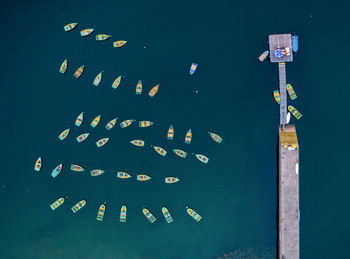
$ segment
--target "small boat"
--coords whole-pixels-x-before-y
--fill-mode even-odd
[[[162,148],[157,146],[152,146],[151,144],[151,147],[153,147],[155,151],[159,154],[163,156],[166,156],[167,152],[166,150]]]
[[[96,35],[96,41],[103,41],[108,39],[112,36],[111,35],[103,34],[100,34]]]
[[[167,139],[169,140],[173,140],[174,134],[174,129],[172,125],[170,125],[170,126],[167,133]]]
[[[170,183],[168,184],[172,183],[175,183],[179,181],[180,180],[176,177],[166,177],[165,179],[165,183]]]
[[[292,39],[292,46],[293,52],[297,52],[298,50],[298,35],[297,35],[294,33],[293,32]]]
[[[288,106],[288,110],[296,119],[300,119],[302,116],[302,114],[296,109],[292,106]]]
[[[208,132],[213,140],[218,143],[221,143],[223,139],[218,135],[214,133]]]
[[[81,201],[74,205],[71,209],[73,212],[74,213],[76,213],[77,212],[85,206],[87,202],[86,200],[81,200]]]
[[[289,124],[291,118],[291,114],[292,113],[288,112],[286,118],[286,123]]]
[[[173,219],[170,214],[167,208],[166,207],[162,207],[162,212],[164,217],[167,222],[168,223],[174,222],[173,221]]]
[[[74,76],[75,78],[79,78],[82,74],[84,70],[85,66],[86,65],[84,65],[80,67],[75,71]]]
[[[288,92],[288,94],[291,100],[293,100],[297,98],[297,96],[293,88],[289,83],[288,85],[287,83],[286,88]]]
[[[142,140],[134,140],[130,141],[130,143],[136,146],[143,147],[144,145],[144,141]]]
[[[66,32],[71,30],[75,28],[78,24],[79,23],[71,23],[66,25],[65,24],[64,29]]]
[[[126,222],[127,212],[127,208],[124,204],[121,208],[120,215],[120,222]]]
[[[53,210],[57,209],[59,207],[64,203],[67,198],[65,197],[63,197],[58,199],[50,205],[50,208]]]
[[[120,84],[121,80],[121,76],[120,76],[116,78],[112,85],[112,88],[117,89]]]
[[[265,60],[269,53],[269,51],[266,51],[264,52],[260,55],[258,59],[259,59],[260,62],[263,62]]]
[[[200,154],[195,154],[195,155],[199,161],[200,160],[202,162],[207,164],[209,160],[210,159],[205,156]]]
[[[277,104],[280,104],[280,95],[279,90],[274,90],[273,93],[274,98]]]
[[[89,135],[89,133],[86,133],[82,134],[76,138],[77,142],[81,142],[85,140]]]
[[[64,130],[58,137],[60,140],[64,140],[68,135],[70,131],[69,127],[68,129]]]
[[[187,154],[185,151],[178,149],[174,149],[172,150],[176,153],[175,154],[183,158],[186,158]]]
[[[151,97],[154,97],[157,92],[159,88],[160,84],[159,84],[155,86],[154,86],[150,91],[148,95]]]
[[[142,82],[143,81],[139,80],[136,87],[136,94],[140,95],[142,92]]]
[[[144,208],[143,209],[143,213],[150,222],[153,223],[157,220],[156,219],[154,216],[148,209]]]
[[[95,78],[93,82],[93,85],[98,86],[100,84],[102,77],[102,75],[104,71],[102,70]]]
[[[194,63],[192,63],[190,69],[190,73],[189,71],[190,75],[193,75],[197,68],[198,64]]]
[[[91,171],[90,170],[91,176],[98,176],[104,173],[104,171],[99,169],[96,169]]]
[[[59,165],[52,171],[51,176],[55,178],[56,177],[61,173],[63,167],[63,163],[62,163]]]
[[[140,181],[147,181],[151,179],[151,177],[150,176],[141,174],[142,175],[137,175],[137,180]]]
[[[129,173],[122,172],[118,172],[117,175],[118,178],[125,179],[131,178],[131,175],[127,174]]]
[[[103,138],[99,140],[96,142],[97,147],[101,147],[107,143],[109,139],[110,138]]]
[[[101,221],[102,222],[104,217],[106,206],[106,202],[104,202],[99,208],[96,219],[97,221]]]
[[[148,121],[140,121],[139,123],[139,127],[148,127],[154,124],[152,123],[154,122]]]
[[[67,59],[65,59],[61,65],[59,71],[61,73],[65,73],[67,68]]]
[[[120,40],[122,41],[117,41],[113,42],[113,46],[116,48],[118,48],[123,46],[128,43],[126,42],[128,41],[124,41]]]
[[[192,209],[188,207],[186,207],[187,212],[192,218],[198,222],[202,219],[202,217]]]
[[[135,120],[129,119],[131,120],[126,120],[120,123],[120,127],[123,128],[130,126]]]
[[[80,30],[80,35],[83,37],[87,36],[94,32],[94,29],[85,29],[81,31]]]
[[[70,168],[72,171],[81,172],[86,170],[84,168],[80,166],[75,164],[71,164],[71,168]]]
[[[98,115],[98,116],[94,118],[95,119],[91,122],[90,126],[94,128],[99,124],[101,117],[101,115]]]
[[[186,144],[190,144],[191,143],[192,135],[191,129],[189,130],[188,131],[185,137],[185,142]]]
[[[299,173],[299,160],[296,160],[295,171],[297,176]]]
[[[42,166],[42,159],[40,156],[36,161],[34,168],[35,171],[40,171]]]
[[[77,118],[75,122],[75,126],[79,127],[82,123],[84,118],[84,112],[82,112]]]
[[[108,124],[104,127],[108,130],[111,130],[115,125],[118,118],[116,118],[107,123]]]

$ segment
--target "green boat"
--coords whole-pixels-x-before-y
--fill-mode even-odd
[[[302,116],[302,114],[296,109],[292,106],[288,106],[288,110],[296,119],[300,119]]]
[[[297,96],[293,88],[289,83],[288,85],[287,83],[286,88],[288,92],[288,94],[291,100],[293,100],[297,98]]]

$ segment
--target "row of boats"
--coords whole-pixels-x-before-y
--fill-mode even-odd
[[[85,37],[91,35],[95,30],[92,28],[88,28],[80,31],[80,33],[81,37]],[[104,41],[112,37],[112,35],[104,34],[99,34],[97,35],[96,36],[96,41]],[[67,32],[72,30],[78,26],[78,23],[70,23],[64,26],[64,30]],[[123,40],[121,40],[113,42],[113,46],[116,48],[122,47],[123,46],[127,44],[127,41]]]
[[[291,84],[287,84],[286,87],[288,94],[291,100],[295,100],[297,97],[297,96]],[[297,109],[290,105],[288,106],[288,110],[296,119],[300,119],[302,116],[302,115]],[[274,90],[273,92],[273,96],[277,104],[280,104],[280,95],[279,90]],[[288,122],[289,122],[288,118],[287,121]],[[290,116],[290,113],[289,115],[286,116]]]
[[[97,213],[96,220],[103,222],[101,221],[103,221],[106,209],[106,202],[105,202],[100,205],[100,206]],[[74,205],[71,209],[73,213],[77,213],[79,211],[87,204],[87,200],[83,199]],[[143,207],[142,211],[144,215],[149,221],[150,223],[154,223],[156,221],[156,217],[145,207]],[[63,204],[67,199],[67,197],[62,197],[53,202],[50,206],[51,210],[55,210]],[[195,221],[199,222],[202,218],[198,213],[191,208],[190,207],[186,207],[187,212]],[[169,211],[166,207],[162,207],[162,213],[167,223],[170,223],[174,221]],[[123,223],[127,221],[127,207],[128,206],[124,205],[121,208],[120,213],[120,217],[119,221]]]

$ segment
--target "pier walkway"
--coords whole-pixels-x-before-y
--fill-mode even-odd
[[[281,125],[285,125],[286,124],[287,108],[287,102],[286,83],[286,72],[285,63],[278,63],[279,75],[279,82],[280,102],[280,123]]]

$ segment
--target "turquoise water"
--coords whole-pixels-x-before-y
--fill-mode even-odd
[[[350,165],[346,162],[348,121],[343,119],[350,93],[347,83],[348,60],[347,5],[341,2],[309,2],[251,1],[249,5],[241,3],[202,1],[182,2],[142,1],[130,3],[126,1],[83,1],[52,3],[41,1],[19,1],[3,4],[0,17],[2,60],[1,108],[2,122],[2,171],[0,177],[2,213],[0,213],[2,241],[0,247],[0,258],[215,258],[231,251],[255,258],[274,258],[276,247],[276,148],[278,119],[278,108],[272,97],[272,91],[278,88],[277,65],[257,63],[257,56],[266,49],[268,34],[296,31],[300,36],[299,49],[292,64],[287,64],[287,79],[293,86],[299,98],[292,103],[304,116],[296,123],[300,145],[301,258],[345,258],[350,256],[346,246],[350,240],[347,202]],[[106,174],[96,177],[70,172],[69,167],[72,162],[90,169],[104,169]],[[136,124],[122,130],[118,123],[126,119],[149,120],[155,124],[148,128],[138,128]],[[95,220],[98,208],[104,200],[108,204],[103,224]],[[204,217],[198,224],[186,214],[185,206],[190,206]],[[68,196],[67,202],[54,212],[48,208],[51,203],[61,196]],[[119,223],[119,211],[122,204],[129,206],[127,224]],[[148,207],[158,220],[151,225],[142,214],[142,206]],[[69,208],[82,199],[87,199],[88,205],[74,215]],[[161,206],[167,206],[175,222],[167,225],[161,213]],[[74,127],[75,117],[82,111],[87,115],[81,128]],[[116,171],[125,171],[134,176],[128,181],[116,180]],[[43,156],[43,168],[38,174],[32,170],[37,156]],[[135,177],[141,171],[154,178],[146,183],[136,182]],[[60,162],[65,164],[62,172],[55,180],[49,174]],[[119,117],[117,126],[108,133],[103,126],[114,117]],[[96,33],[112,34],[113,38],[105,42],[95,42]],[[149,144],[164,147],[168,152],[167,157],[160,157]],[[224,138],[221,145],[209,139],[208,131],[215,132]],[[205,154],[210,160],[207,165],[200,163],[190,153]],[[163,184],[164,176],[179,176],[180,182],[170,185]],[[172,148],[182,149],[189,153],[186,160],[173,155]],[[176,131],[174,141],[168,141],[165,134],[171,123]],[[97,32],[85,38],[80,37],[79,30],[93,27]],[[87,67],[80,80],[71,75],[81,64]],[[63,25],[76,21],[80,25],[72,32],[64,32]],[[112,49],[113,40],[128,40],[128,45],[119,49]],[[139,149],[128,142],[134,139],[144,139],[147,146]],[[92,80],[104,69],[102,82],[98,88],[92,86]],[[194,139],[190,145],[183,143],[187,129],[192,129]],[[89,131],[91,136],[84,142],[77,144],[74,137]],[[88,125],[98,114],[102,114],[101,123],[94,130]],[[70,61],[65,75],[57,72],[65,57]],[[102,137],[110,137],[110,141],[102,148],[96,148],[95,142]],[[143,81],[144,93],[140,96],[134,95],[138,79]],[[115,91],[110,86],[118,75],[123,75],[121,86]],[[71,133],[63,142],[56,138],[65,128],[71,128]],[[159,82],[161,86],[153,100],[146,93]],[[192,77],[188,72],[192,61],[200,65]],[[332,55],[334,49],[343,51],[338,55]]]

